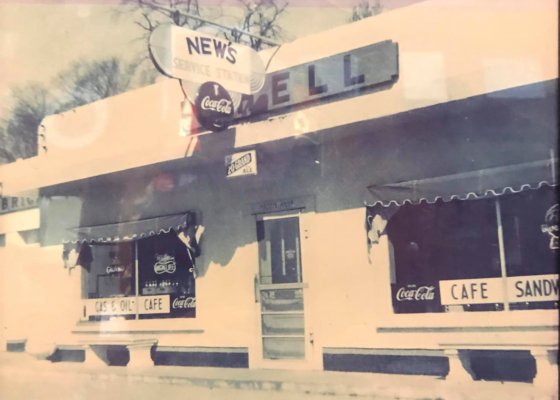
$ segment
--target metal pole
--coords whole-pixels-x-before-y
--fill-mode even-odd
[[[138,241],[134,241],[135,253],[135,294],[136,292],[135,301],[136,315],[135,319],[138,320],[139,318],[139,274],[138,253]]]
[[[244,35],[261,40],[264,43],[275,46],[279,46],[282,44],[266,38],[262,37],[237,28],[228,27],[220,24],[200,17],[192,14],[178,11],[174,11],[160,6],[150,5],[152,8],[166,11],[172,13],[176,12],[186,17],[211,25],[215,26],[228,31],[235,31],[239,32]]]
[[[501,212],[500,199],[497,197],[495,202],[496,208],[496,213],[498,229],[499,250],[500,258],[501,274],[503,290],[504,304],[504,309],[506,312],[509,311],[509,303],[507,289],[507,276],[505,255],[503,235],[503,228],[502,223]]]

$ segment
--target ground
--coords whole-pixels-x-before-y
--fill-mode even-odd
[[[167,400],[177,399],[186,400],[269,400],[319,400],[332,399],[336,397],[330,397],[291,393],[253,391],[247,390],[223,389],[211,389],[180,385],[167,385],[138,382],[131,382],[124,380],[98,380],[70,375],[63,380],[59,379],[38,378],[30,379],[29,375],[19,374],[10,374],[9,378],[5,375],[0,375],[0,400],[46,400],[50,399],[61,400],[152,400],[156,399]]]

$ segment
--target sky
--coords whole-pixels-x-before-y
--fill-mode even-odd
[[[29,82],[39,82],[48,83],[75,60],[84,59],[101,59],[115,56],[119,57],[130,58],[144,50],[144,43],[135,39],[142,35],[142,30],[134,24],[134,18],[129,14],[120,15],[117,19],[113,11],[121,0],[0,0],[0,120],[9,117],[11,93],[9,88]],[[280,22],[290,40],[326,30],[348,23],[351,16],[352,7],[361,0],[292,0]],[[224,14],[239,15],[240,11],[235,0],[200,0],[201,5],[206,6],[220,5]],[[385,12],[421,1],[423,0],[381,0]],[[222,22],[231,23],[231,19]]]

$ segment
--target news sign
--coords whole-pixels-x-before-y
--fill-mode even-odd
[[[265,80],[265,67],[258,53],[249,47],[220,38],[174,25],[168,24],[162,24],[155,29],[150,36],[149,47],[152,60],[160,72],[167,76],[200,84],[209,81],[218,82],[229,91],[245,94],[255,93],[263,88]]]

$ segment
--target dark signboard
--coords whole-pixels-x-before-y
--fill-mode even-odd
[[[395,313],[418,313],[441,312],[445,309],[441,304],[439,288],[438,282],[432,282],[428,283],[411,283],[391,284],[392,294],[392,298],[393,308]]]
[[[398,45],[390,40],[381,42],[282,70],[267,75],[264,86],[258,93],[242,96],[240,105],[236,111],[235,118],[244,118],[272,111],[338,95],[357,95],[364,89],[383,84],[393,84],[398,78]]]
[[[197,118],[200,124],[205,128],[215,132],[226,130],[233,119],[234,113],[234,108],[232,99],[227,90],[222,86],[215,82],[206,82],[200,86],[195,103],[197,114]]]

